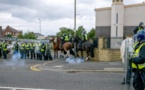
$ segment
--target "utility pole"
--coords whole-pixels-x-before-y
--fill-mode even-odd
[[[76,36],[76,0],[74,0],[74,39]],[[74,43],[74,48],[75,56],[76,58],[76,52],[77,54],[76,50],[77,52],[76,47],[76,43]]]
[[[39,23],[40,33],[41,35],[41,19],[37,19],[39,20]]]

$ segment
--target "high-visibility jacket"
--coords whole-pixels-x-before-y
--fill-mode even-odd
[[[145,43],[142,43],[134,52],[133,58],[134,57],[139,57],[140,50],[144,45],[145,47]],[[141,64],[137,64],[136,66],[136,64],[132,62],[132,68],[133,68],[137,69],[137,65],[138,65],[138,69],[142,69],[145,68],[145,63]],[[137,45],[137,44],[136,43],[136,45]]]
[[[37,45],[33,44],[30,44],[30,49],[35,49],[35,46]]]
[[[25,46],[26,50],[29,50],[30,49],[29,44],[26,44]]]
[[[41,52],[44,52],[46,48],[45,49],[45,45],[44,44],[41,48]]]
[[[137,32],[141,31],[139,30],[144,30],[140,27],[139,26]]]
[[[14,44],[13,50],[18,50],[19,46],[18,44]]]
[[[64,41],[69,41],[69,38],[67,34],[64,38]]]
[[[84,34],[83,36],[83,40],[88,40],[88,38],[87,34]]]
[[[6,51],[7,49],[7,44],[5,43],[2,44],[3,51]]]
[[[24,50],[25,48],[25,44],[21,44],[20,49],[20,50]]]

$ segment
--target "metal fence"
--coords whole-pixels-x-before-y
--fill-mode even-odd
[[[44,40],[32,39],[23,39],[11,38],[0,38],[0,40],[15,41],[22,42],[49,42],[49,40]]]

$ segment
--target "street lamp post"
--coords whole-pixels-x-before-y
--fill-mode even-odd
[[[76,37],[76,0],[74,0],[74,37]],[[76,43],[74,43],[74,47],[75,57],[76,55]]]
[[[74,33],[75,31],[75,37],[76,35],[76,0],[74,0],[74,31],[75,29]]]
[[[37,19],[39,20],[39,23],[40,33],[41,35],[41,19]]]

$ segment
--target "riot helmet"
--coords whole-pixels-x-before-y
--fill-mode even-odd
[[[137,37],[138,41],[140,41],[145,40],[145,30],[141,30],[137,33]]]
[[[140,22],[139,27],[144,28],[144,23],[142,22]]]

